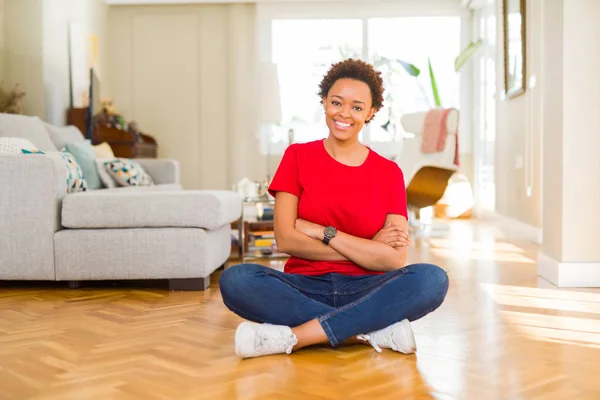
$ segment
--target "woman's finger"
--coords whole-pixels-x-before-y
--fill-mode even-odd
[[[394,243],[397,243],[399,246],[404,247],[408,247],[410,244],[410,240],[399,240]]]

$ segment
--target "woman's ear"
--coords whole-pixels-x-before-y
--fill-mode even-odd
[[[370,122],[373,117],[375,113],[375,109],[373,108],[372,107],[369,111],[369,112],[365,121],[368,122]]]

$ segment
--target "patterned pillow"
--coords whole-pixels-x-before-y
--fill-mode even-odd
[[[110,161],[103,162],[109,173],[115,180],[119,186],[150,186],[155,184],[152,179],[138,163],[131,159],[121,158],[117,158]]]
[[[107,168],[105,162],[114,160],[114,157],[110,158],[96,158],[96,165],[99,176],[102,183],[103,187],[108,188],[116,188],[117,184],[116,182],[109,173]]]
[[[23,138],[13,137],[0,137],[0,155],[16,155],[21,154],[21,149],[25,148],[29,150],[37,150],[36,146],[28,140]]]
[[[86,180],[84,179],[82,171],[75,158],[71,153],[55,151],[40,151],[36,150],[32,151],[26,149],[22,149],[22,153],[27,154],[39,154],[46,155],[52,158],[59,157],[65,162],[65,173],[67,188],[67,193],[87,191],[88,187]]]

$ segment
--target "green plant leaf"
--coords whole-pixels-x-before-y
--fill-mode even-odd
[[[404,61],[400,60],[396,60],[405,70],[409,75],[415,77],[419,76],[421,71],[414,65]]]
[[[439,94],[436,81],[433,70],[431,62],[431,61],[428,57],[428,65],[431,83],[432,92],[434,97],[435,104],[437,107],[441,107],[441,103]]]
[[[472,56],[476,54],[476,53],[483,44],[483,40],[479,39],[478,41],[469,43],[469,45],[456,57],[455,62],[455,72],[457,72],[470,60]]]

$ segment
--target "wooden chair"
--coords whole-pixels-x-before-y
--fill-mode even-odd
[[[434,206],[443,196],[448,186],[450,179],[457,170],[433,166],[424,166],[418,170],[411,180],[406,190],[407,198],[407,205],[412,215],[418,220],[420,216],[420,210],[427,207]],[[415,226],[415,220],[411,221]]]

